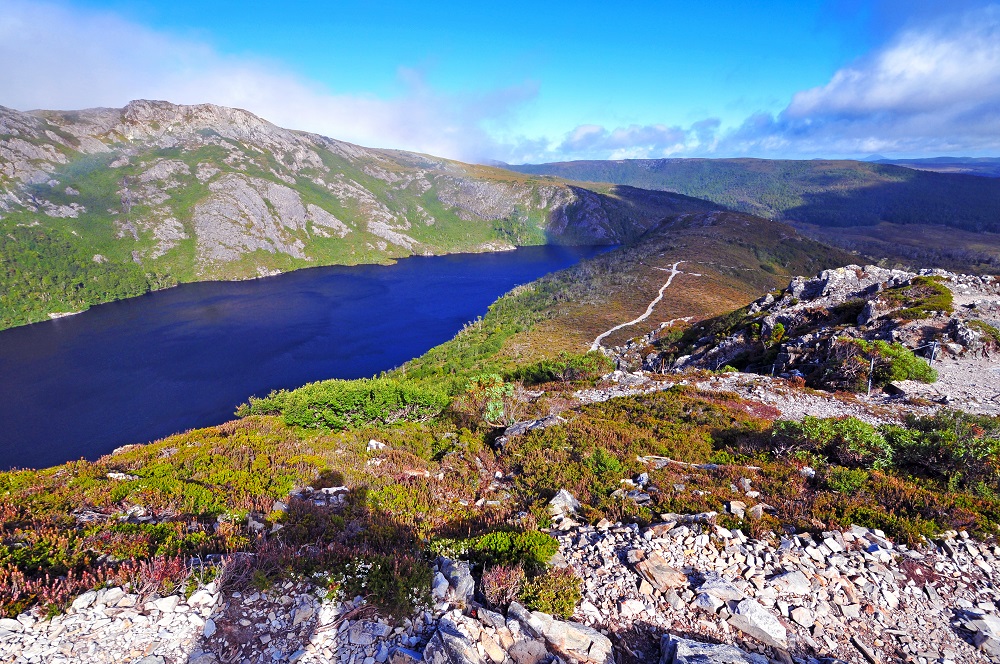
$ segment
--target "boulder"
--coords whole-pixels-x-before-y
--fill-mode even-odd
[[[745,599],[737,603],[728,622],[733,626],[750,636],[770,646],[783,649],[787,647],[786,641],[787,637],[786,630],[777,617],[753,599]]]
[[[639,575],[661,593],[671,589],[681,587],[687,584],[687,576],[680,571],[670,566],[660,554],[653,552],[645,559],[635,563],[635,568]]]
[[[598,664],[604,664],[612,661],[612,644],[608,638],[596,630],[580,623],[557,620],[551,615],[535,611],[529,614],[528,625],[536,633],[541,635],[553,650],[573,660]]]
[[[714,597],[724,602],[729,601],[737,601],[745,598],[744,593],[732,583],[728,581],[715,572],[706,572],[704,575],[704,581],[698,586],[697,591]]]
[[[480,655],[475,643],[469,640],[450,620],[442,619],[438,625],[438,629],[426,646],[423,653],[423,660],[429,664],[488,664]]]
[[[741,520],[744,518],[747,507],[746,503],[739,501],[729,501],[726,505],[726,511]]]
[[[660,664],[768,664],[768,658],[755,653],[748,653],[734,646],[723,644],[702,643],[666,634],[661,637],[661,651]]]
[[[560,489],[549,503],[548,508],[549,512],[554,516],[564,516],[571,513],[575,513],[581,506],[579,502],[571,493],[564,489]]]
[[[456,600],[466,604],[470,602],[473,596],[475,588],[475,582],[472,576],[469,563],[464,561],[457,561],[449,559],[442,559],[440,567],[443,574],[447,579],[454,593]]]

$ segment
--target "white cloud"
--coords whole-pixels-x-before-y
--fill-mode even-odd
[[[19,109],[72,109],[100,106],[120,107],[134,98],[163,99],[178,103],[210,103],[245,108],[281,126],[311,131],[368,146],[407,149],[473,161],[509,151],[509,147],[499,145],[484,126],[500,121],[538,93],[535,85],[527,84],[487,92],[449,95],[428,88],[418,71],[399,70],[406,92],[389,100],[370,95],[338,94],[268,61],[227,57],[202,42],[155,31],[112,14],[78,10],[65,5],[24,0],[0,1],[0,104]]]
[[[1000,6],[989,5],[954,16],[940,16],[922,26],[906,28],[883,48],[834,74],[827,84],[795,94],[787,108],[776,117],[754,116],[720,140],[719,149],[737,153],[782,153],[796,155],[859,155],[873,152],[918,154],[963,153],[973,154],[1000,150]]]
[[[922,24],[906,26],[875,52],[837,71],[826,84],[796,93],[784,111],[776,115],[761,112],[749,116],[739,127],[721,128],[717,120],[708,119],[685,128],[657,125],[624,127],[610,130],[598,125],[582,125],[568,133],[563,141],[544,157],[548,159],[689,156],[830,157],[858,157],[874,153],[916,155],[953,154],[994,154],[1000,150],[1000,5],[995,4],[969,9],[965,2],[957,14],[941,14],[947,7],[937,5],[935,13],[921,12]]]

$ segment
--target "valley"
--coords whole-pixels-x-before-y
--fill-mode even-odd
[[[1000,419],[992,391],[1000,352],[1000,295],[995,276],[995,180],[859,162],[680,160],[580,162],[504,170],[393,150],[374,150],[274,125],[238,109],[138,101],[119,109],[20,112],[0,108],[1,325],[12,328],[108,302],[82,314],[0,333],[0,372],[17,365],[30,380],[4,378],[4,446],[40,468],[0,471],[0,662],[121,661],[145,664],[212,664],[271,661],[358,664],[737,663],[996,661],[1000,655],[1000,597],[991,581],[1000,569]],[[932,365],[921,355],[928,343],[940,351]],[[94,382],[68,380],[67,365]]]

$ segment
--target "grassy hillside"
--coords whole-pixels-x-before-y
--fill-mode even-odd
[[[835,227],[868,226],[886,222],[897,224],[936,224],[976,232],[1000,232],[1000,180],[969,175],[925,172],[888,164],[851,161],[813,160],[809,161],[742,159],[661,159],[644,160],[582,161],[508,167],[517,172],[595,182],[604,182],[671,191],[712,201],[733,209],[769,218]]]

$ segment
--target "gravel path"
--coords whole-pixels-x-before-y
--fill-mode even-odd
[[[595,351],[601,347],[601,341],[618,330],[626,327],[634,325],[647,319],[652,313],[655,307],[662,299],[665,291],[671,284],[674,277],[682,272],[677,269],[678,265],[685,261],[676,261],[670,269],[670,276],[664,285],[660,288],[657,296],[648,306],[644,314],[631,321],[616,326],[599,335],[592,343],[590,350]],[[656,269],[667,271],[665,268],[653,268]]]

